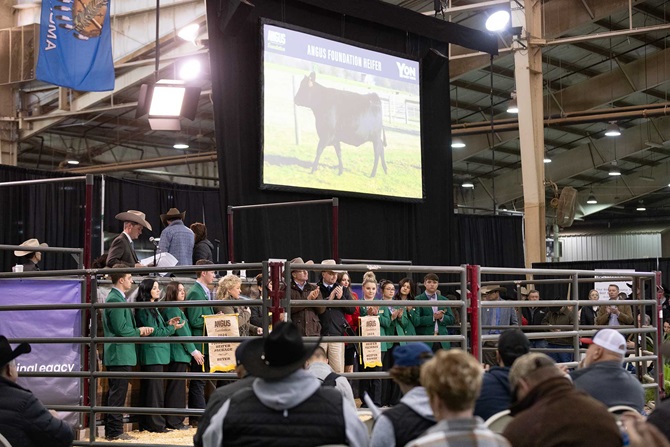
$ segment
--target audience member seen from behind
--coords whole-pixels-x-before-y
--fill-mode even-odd
[[[148,326],[138,327],[131,308],[108,308],[103,310],[103,328],[105,337],[127,337],[150,336],[153,332],[153,327]],[[109,372],[131,372],[137,364],[137,351],[134,343],[104,343],[103,363]],[[106,299],[106,303],[126,303],[125,294],[132,288],[133,281],[130,273],[115,272],[110,275],[113,286]],[[113,407],[124,407],[128,388],[129,381],[127,377],[116,378],[111,376],[108,381],[107,405]],[[135,438],[123,432],[123,413],[107,413],[105,420],[105,436],[107,440],[131,440]],[[125,264],[116,264],[114,268],[119,269],[128,268]]]
[[[582,338],[581,342],[589,345],[584,358],[580,364],[580,368],[571,372],[570,375],[576,388],[584,391],[607,406],[626,405],[634,408],[641,414],[644,410],[645,399],[643,387],[635,377],[623,368],[623,362],[626,352],[626,340],[619,332],[613,329],[602,329],[596,333],[592,339]]]
[[[197,280],[189,290],[186,297],[186,301],[199,301],[203,302],[203,306],[199,307],[187,307],[185,311],[193,336],[203,336],[204,330],[204,316],[213,315],[212,298],[210,288],[216,273],[212,270],[203,270],[196,273]],[[188,407],[205,409],[206,405],[205,394],[204,390],[205,384],[204,380],[191,379],[189,383]],[[205,357],[204,363],[200,363],[193,359],[190,368],[191,372],[201,373],[204,371],[209,371],[209,365],[207,351],[208,347],[206,343],[202,343],[198,347]],[[213,265],[212,261],[204,260],[198,260],[195,266],[204,266]],[[197,426],[197,417],[190,416],[189,421],[192,426]]]
[[[622,439],[615,419],[601,403],[575,388],[569,380],[550,357],[541,353],[529,353],[517,359],[510,370],[509,381],[514,394],[515,401],[510,410],[514,418],[506,427],[503,434],[514,447],[535,447],[558,446],[585,447],[608,446],[622,446]]]
[[[238,345],[235,352],[236,364],[235,372],[238,379],[224,386],[217,388],[210,397],[206,409],[199,422],[196,433],[194,436],[194,447],[203,447],[203,434],[209,426],[212,416],[218,412],[226,401],[234,394],[238,391],[251,387],[255,377],[249,374],[241,361],[244,351],[252,340],[248,339]]]
[[[480,392],[482,380],[482,368],[478,361],[469,354],[459,349],[453,349],[448,351],[441,350],[430,360],[421,367],[421,383],[426,389],[437,424],[427,430],[426,434],[410,443],[408,447],[445,447],[457,445],[461,447],[509,447],[509,443],[501,436],[486,428],[483,420],[473,414],[476,400]]]
[[[596,325],[603,325],[616,326],[623,325],[632,325],[634,321],[633,319],[631,306],[623,304],[618,305],[613,302],[619,300],[619,287],[613,283],[608,286],[608,293],[609,301],[603,301],[599,307],[596,318]]]
[[[299,445],[330,445],[368,446],[368,432],[354,409],[340,392],[330,387],[323,387],[316,377],[302,368],[319,344],[304,344],[298,328],[289,322],[278,324],[267,337],[253,339],[242,354],[241,361],[249,373],[257,377],[252,387],[237,392],[212,416],[210,424],[203,436],[203,446],[208,447],[219,447],[223,445],[267,445],[293,447]]]
[[[198,364],[203,365],[204,357],[191,341],[181,343],[171,343],[170,348],[170,361],[164,370],[171,373],[183,373],[188,371],[190,363],[194,361]],[[187,408],[185,380],[177,379],[167,379],[165,390],[165,408]],[[175,331],[175,335],[183,337],[193,336],[183,310],[175,306],[162,309],[163,320],[168,321],[177,317],[185,325]],[[182,283],[172,281],[166,287],[165,302],[177,302],[185,300],[185,289]],[[167,428],[180,430],[189,428],[184,423],[184,416],[178,415],[166,415],[165,419]]]
[[[434,356],[432,351],[424,342],[412,342],[398,347],[393,351],[394,365],[389,372],[393,381],[397,383],[403,394],[399,404],[383,412],[376,421],[371,436],[370,447],[388,447],[403,446],[420,436],[424,432],[435,424],[435,420],[425,388],[421,386],[420,377],[420,369],[422,364]]]
[[[560,338],[548,338],[547,348],[553,350],[547,354],[558,363],[563,363],[572,362],[574,358],[574,352],[568,352],[564,350],[573,348],[573,339],[570,337],[562,337]],[[548,326],[574,326],[575,319],[574,306],[566,306],[568,305],[559,308],[555,307],[549,307],[542,324]],[[558,329],[550,328],[549,331],[556,333],[572,329]]]
[[[0,432],[14,447],[71,447],[74,437],[73,427],[60,419],[54,411],[49,411],[29,390],[17,385],[18,373],[15,359],[19,356],[31,352],[30,344],[21,343],[13,350],[6,337],[0,335]]]
[[[25,248],[21,250],[14,251],[14,255],[19,258],[18,262],[22,267],[24,272],[39,271],[40,269],[38,265],[42,258],[42,252],[33,250],[39,247],[48,247],[48,244],[44,243],[39,243],[38,239],[32,238],[21,243],[20,246]]]
[[[448,331],[447,326],[455,324],[455,317],[450,307],[437,305],[441,301],[447,301],[447,298],[441,295],[438,290],[439,279],[437,275],[433,273],[425,275],[423,283],[426,290],[415,298],[418,301],[434,301],[435,305],[428,307],[417,307],[415,317],[413,323],[417,335],[437,335],[444,336],[448,335]],[[434,352],[440,349],[450,349],[450,342],[425,342],[431,347]]]
[[[507,329],[499,336],[496,354],[497,366],[490,367],[483,376],[481,393],[476,402],[474,414],[486,420],[497,413],[509,409],[512,402],[512,390],[510,386],[508,377],[511,366],[517,358],[529,353],[531,345],[525,334],[520,329]]]
[[[357,368],[357,343],[345,343],[345,349],[344,372],[347,373],[354,372]],[[350,297],[346,299],[356,300],[356,302],[359,298],[357,294],[351,290],[351,280],[348,272],[339,272],[337,278],[337,282],[343,289],[344,295]],[[356,306],[353,314],[345,314],[345,318],[349,328],[347,328],[347,335],[354,335],[358,334],[358,330],[360,314],[360,308]]]
[[[595,325],[596,311],[595,306],[582,306],[580,309],[580,326],[591,326]],[[588,299],[592,301],[596,304],[600,297],[598,291],[594,289],[590,289],[588,296]]]
[[[381,406],[381,379],[361,379],[359,383],[359,395],[362,401],[362,408],[368,407],[364,400],[365,392],[369,395],[375,406]],[[362,284],[363,298],[364,302],[374,301],[377,293],[377,281],[373,272],[366,272],[364,276]],[[360,309],[361,316],[373,316],[378,317],[380,308],[377,306],[361,306]],[[364,361],[365,357],[365,348],[362,344],[360,353],[363,368],[363,372],[377,372],[381,371],[382,366],[366,366]]]
[[[205,259],[214,262],[213,255],[214,245],[208,240],[207,233],[207,229],[204,223],[197,222],[190,224],[190,229],[194,235],[194,244],[192,258],[193,265],[200,259]]]
[[[138,349],[138,354],[141,372],[162,373],[165,367],[170,361],[170,345],[166,343],[140,343]],[[136,313],[136,323],[153,328],[151,336],[168,337],[174,334],[176,329],[182,328],[184,324],[178,316],[166,321],[157,308],[137,308]],[[144,407],[159,408],[164,406],[164,380],[160,378],[140,379],[140,406]],[[158,282],[153,279],[143,279],[138,288],[137,302],[157,302],[160,298],[161,292]],[[139,426],[141,430],[160,433],[167,432],[165,418],[161,415],[152,415],[141,415]]]
[[[346,378],[334,372],[328,364],[328,360],[324,350],[319,345],[315,350],[311,357],[306,363],[305,368],[320,380],[323,386],[330,386],[334,387],[341,392],[348,402],[355,408],[356,406],[351,386]]]
[[[194,246],[194,234],[183,222],[186,212],[181,212],[176,208],[170,208],[168,212],[160,216],[162,222],[165,226],[160,236],[159,249],[161,253],[169,253],[178,260],[177,266],[192,265]]]
[[[251,312],[248,306],[219,305],[214,308],[215,313],[233,314],[237,314],[239,335],[241,336],[258,335],[262,335],[262,328],[254,325],[250,324]],[[216,295],[216,300],[220,302],[228,300],[240,300],[241,292],[241,279],[235,275],[231,274],[225,276],[219,280]]]

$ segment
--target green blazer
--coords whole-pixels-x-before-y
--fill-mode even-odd
[[[417,335],[435,335],[435,321],[433,318],[433,312],[432,307],[417,307],[414,317],[414,324]],[[444,315],[442,319],[438,321],[438,335],[448,335],[448,331],[447,326],[455,324],[455,317],[450,307],[438,306],[438,310],[444,310]],[[414,298],[417,300],[429,300],[425,292]],[[450,343],[448,342],[441,342],[442,349],[450,349]],[[438,301],[446,301],[448,299],[440,294],[437,295]],[[431,346],[431,342],[426,342],[427,345]]]
[[[392,323],[390,319],[390,315],[389,311],[387,307],[380,306],[376,309],[378,309],[378,316],[380,324],[380,336],[395,335],[395,332],[391,328],[392,325],[395,326],[395,322]],[[387,342],[381,342],[380,345],[381,351],[384,352],[391,348],[393,345],[393,343]],[[360,317],[367,316],[367,306],[360,306]]]
[[[140,332],[135,321],[132,310],[128,308],[109,308],[103,310],[102,320],[103,320],[104,337],[140,337]],[[135,366],[137,363],[136,347],[134,343],[104,343],[104,349],[103,364],[106,366]],[[126,302],[125,296],[117,289],[113,288],[110,292],[106,300],[107,303],[120,302]]]
[[[166,343],[140,343],[138,348],[140,365],[167,365],[170,361],[170,344]],[[137,310],[136,318],[142,326],[153,327],[154,330],[150,337],[165,337],[173,335],[175,331],[174,327],[166,323],[159,311],[154,312],[148,308],[142,308]]]
[[[213,315],[214,311],[211,302],[200,284],[195,284],[190,288],[185,301],[205,301],[211,304],[207,306],[199,307],[187,307],[185,313],[193,336],[203,336],[204,321],[203,316],[209,315]],[[203,343],[201,351],[204,356],[208,354],[207,345]]]
[[[398,319],[392,320],[392,308],[390,307],[380,307],[379,310],[380,323],[382,335],[396,336],[415,335],[414,328],[411,322],[406,309],[404,309],[402,316]],[[384,342],[382,345],[382,352],[392,348],[394,344],[393,342]],[[403,346],[406,342],[402,342],[398,343]]]
[[[170,345],[170,362],[190,363],[192,358],[191,354],[196,348],[194,344],[190,342],[183,343],[174,343]],[[175,331],[176,335],[190,337],[192,334],[186,317],[182,310],[176,307],[163,309],[163,318],[167,321],[175,317],[180,317],[180,321],[184,321],[185,323],[183,327]]]

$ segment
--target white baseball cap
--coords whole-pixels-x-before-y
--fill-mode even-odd
[[[612,329],[601,329],[596,333],[592,339],[586,338],[581,338],[580,341],[585,344],[594,344],[623,356],[626,354],[626,341],[623,335],[617,331]]]

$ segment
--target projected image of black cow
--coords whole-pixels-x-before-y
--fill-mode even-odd
[[[316,74],[312,72],[309,76],[305,76],[294,99],[296,105],[309,108],[313,111],[317,133],[319,139],[316,156],[312,168],[312,174],[317,170],[320,158],[325,147],[334,146],[339,163],[339,174],[343,174],[343,167],[340,142],[358,147],[367,142],[372,142],[374,153],[374,165],[370,177],[375,177],[378,165],[380,160],[385,173],[387,169],[384,156],[384,148],[386,140],[382,122],[382,112],[381,101],[377,93],[361,94],[324,87],[315,81]]]

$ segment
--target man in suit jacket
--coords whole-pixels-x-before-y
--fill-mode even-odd
[[[413,323],[415,327],[417,335],[448,335],[448,331],[447,326],[455,324],[455,317],[450,307],[436,305],[431,307],[418,307]],[[445,301],[448,300],[437,291],[439,280],[438,276],[432,273],[425,275],[423,283],[425,288],[424,292],[415,298],[416,300]],[[440,349],[450,349],[450,342],[437,342],[433,343],[425,342],[434,352]]]
[[[483,329],[487,326],[518,326],[519,324],[516,309],[512,307],[483,307],[481,310],[482,334],[500,334],[505,328],[498,329],[493,328]],[[506,292],[506,288],[495,285],[483,287],[481,290],[482,300],[487,301],[500,301],[500,292]],[[483,362],[491,366],[497,365],[496,356],[495,358],[497,343],[492,341],[487,341],[482,345],[488,349],[483,350]]]
[[[215,272],[212,270],[197,271],[197,278],[196,282],[190,289],[186,297],[186,301],[211,301],[212,299],[209,287],[213,282],[215,277]],[[187,307],[185,313],[187,317],[193,336],[203,336],[204,330],[204,316],[213,315],[214,311],[211,302],[207,305],[202,307]],[[205,394],[205,380],[190,380],[188,403],[188,408],[199,408],[203,409],[206,407]],[[207,345],[203,343],[201,351],[205,358],[204,368],[207,372],[209,368]],[[193,359],[191,363],[191,371],[198,373],[203,372],[203,366]],[[195,266],[213,265],[212,261],[206,260],[198,260]],[[188,417],[191,425],[197,426],[198,417]]]
[[[135,252],[133,241],[137,239],[142,232],[143,228],[147,228],[150,232],[152,229],[151,225],[146,221],[145,214],[139,211],[133,210],[129,210],[118,214],[114,218],[123,222],[123,232],[115,238],[110,247],[107,258],[107,267],[112,267],[117,264],[121,264],[126,267],[142,267]]]
[[[103,310],[103,328],[105,337],[128,337],[149,336],[153,331],[153,327],[137,327],[132,310],[128,308],[109,308]],[[137,363],[136,345],[132,343],[104,343],[103,363],[108,371],[115,372],[130,372]],[[125,293],[129,291],[133,283],[131,274],[114,272],[111,276],[113,287],[108,296],[106,302],[126,302]],[[109,378],[108,382],[109,386],[107,401],[107,406],[118,407],[124,407],[128,386],[128,378]],[[105,435],[108,440],[126,440],[135,439],[131,436],[123,433],[123,415],[119,413],[110,413],[106,415],[105,428]],[[123,264],[115,264],[112,268],[128,268]]]

